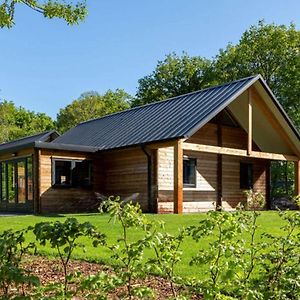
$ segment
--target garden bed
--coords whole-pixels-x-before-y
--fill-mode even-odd
[[[61,263],[59,259],[50,258],[42,256],[27,256],[24,261],[22,266],[33,275],[39,278],[41,285],[45,286],[45,285],[59,282],[63,283],[64,277]],[[154,299],[167,299],[172,297],[172,292],[168,281],[161,277],[154,277],[148,277],[144,280],[136,280],[133,284],[150,288],[154,291],[155,297]],[[85,277],[96,274],[102,271],[109,274],[113,274],[113,271],[109,267],[100,264],[83,261],[72,260],[69,264],[69,271],[72,273],[80,272]],[[122,299],[125,294],[125,287],[120,287],[108,295],[110,299]],[[196,300],[203,299],[200,295],[193,295],[191,299]],[[184,292],[184,288],[177,286],[176,290],[180,293]],[[31,293],[30,289],[25,287],[24,289],[26,294]],[[80,295],[73,299],[84,299],[84,296]]]

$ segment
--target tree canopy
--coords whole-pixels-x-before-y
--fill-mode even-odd
[[[265,24],[264,21],[259,21],[258,25],[252,26],[244,32],[240,40],[237,45],[230,44],[217,55],[213,64],[213,76],[218,83],[222,83],[257,74],[261,74],[276,96],[295,123],[300,128],[299,96],[300,94],[300,31],[296,29],[294,23],[289,26],[270,24]]]
[[[114,91],[108,90],[105,94],[101,95],[96,92],[88,92],[81,95],[78,99],[74,100],[71,104],[60,110],[57,116],[57,127],[60,133],[62,133],[75,126],[79,123],[87,120],[92,119],[123,110],[124,110],[130,107],[131,96],[121,89],[118,89]]]
[[[207,59],[200,57],[201,56],[192,57],[185,53],[181,57],[173,53],[168,55],[167,55],[163,61],[159,61],[155,69],[151,74],[140,79],[138,88],[136,98],[133,102],[133,106],[136,106],[154,102],[178,95],[201,89],[211,83],[210,73],[211,67],[211,62]]]
[[[50,117],[43,113],[35,113],[26,109],[22,107],[17,107],[11,102],[5,100],[0,102],[0,143],[5,142],[33,134],[53,129],[55,128],[54,122]]]
[[[296,125],[300,129],[300,113],[299,108],[300,82],[300,31],[296,29],[294,23],[288,26],[272,24],[267,24],[263,21],[259,21],[257,25],[252,26],[242,34],[242,37],[236,45],[229,43],[225,49],[221,49],[217,55],[211,60],[197,56],[193,57],[185,54],[178,56],[174,54],[167,55],[163,61],[159,61],[155,69],[151,74],[140,79],[135,99],[133,103],[134,106],[153,102],[201,89],[205,87],[223,83],[253,75],[261,74]]]
[[[48,0],[44,1],[36,0],[2,0],[0,3],[0,28],[11,28],[14,24],[15,10],[18,5],[24,5],[28,7],[34,11],[40,13],[45,17],[50,19],[55,18],[59,18],[65,20],[69,25],[78,24],[79,22],[84,20],[87,15],[87,10],[85,1],[80,1],[73,4],[72,2],[57,0]]]

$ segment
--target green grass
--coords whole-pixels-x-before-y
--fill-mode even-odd
[[[65,214],[67,215],[49,216],[10,216],[0,217],[0,231],[11,228],[16,230],[21,229],[39,222],[46,221],[63,221],[68,217],[75,217],[81,222],[89,221],[98,228],[98,230],[106,234],[108,238],[108,244],[115,243],[121,233],[121,229],[118,224],[108,223],[109,219],[108,215],[92,214]],[[154,220],[164,221],[167,232],[175,234],[180,227],[186,227],[191,225],[195,225],[201,220],[205,218],[206,214],[177,215],[148,215],[148,217]],[[201,277],[203,270],[198,267],[192,266],[188,266],[192,256],[197,253],[197,249],[199,249],[199,244],[195,243],[192,239],[188,238],[182,245],[183,255],[183,260],[177,265],[176,273],[181,276],[194,276]],[[86,245],[86,251],[85,253],[80,250],[75,251],[73,258],[90,261],[94,261],[107,264],[112,264],[110,257],[111,254],[109,250],[102,248],[96,249],[91,246],[87,239],[82,240]],[[279,217],[277,212],[268,211],[262,213],[258,220],[259,229],[258,230],[258,238],[263,232],[267,232],[275,234],[279,234],[282,232],[280,228],[284,225],[284,221]],[[55,255],[55,251],[48,246],[44,247],[40,247],[42,253],[52,257]],[[142,232],[136,231],[132,232],[133,239],[142,236]],[[201,247],[209,247],[209,238],[201,242]],[[28,238],[34,240],[33,233]]]

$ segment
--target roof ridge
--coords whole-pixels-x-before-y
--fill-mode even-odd
[[[259,74],[258,74],[246,77],[232,81],[217,85],[209,87],[204,88],[200,90],[189,92],[188,93],[176,96],[150,103],[145,104],[140,106],[138,106],[121,111],[113,113],[96,118],[81,122],[74,127],[76,127],[82,124],[88,123],[102,119],[116,115],[124,113],[130,111],[132,111],[146,107],[156,105],[160,103],[170,101],[180,97],[184,97],[185,96],[202,92],[210,89],[217,88],[231,84],[242,81],[250,79],[250,78],[261,77],[261,75]]]
[[[41,135],[42,137],[46,135],[46,134],[54,131],[56,130],[48,130],[50,131],[45,131],[40,133],[34,134],[27,136],[16,139],[11,141],[5,142],[0,144],[0,146],[6,145],[17,142],[17,141],[21,141],[29,138],[33,138],[32,137]]]

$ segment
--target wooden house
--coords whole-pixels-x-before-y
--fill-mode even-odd
[[[37,135],[0,145],[1,186],[0,211],[20,211],[40,213],[59,212],[78,212],[95,210],[99,203],[99,198],[111,195],[117,195],[138,201],[145,212],[172,212],[177,213],[206,211],[221,206],[225,209],[233,209],[245,198],[243,191],[248,188],[260,192],[266,197],[268,204],[270,197],[270,162],[274,160],[291,161],[295,163],[295,193],[300,195],[300,135],[262,78],[258,75],[158,102],[131,109],[82,123],[60,136],[54,131]]]

